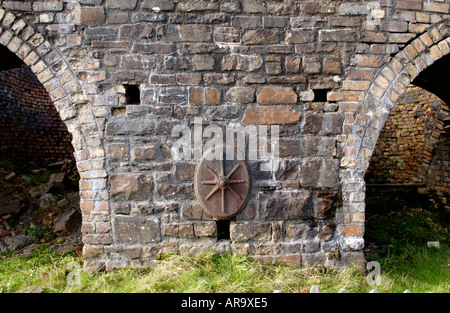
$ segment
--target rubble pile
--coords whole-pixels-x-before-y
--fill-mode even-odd
[[[33,251],[35,244],[48,243],[58,251],[81,250],[81,237],[80,228],[82,219],[79,204],[78,184],[79,176],[74,161],[69,159],[51,164],[44,168],[28,170],[15,168],[10,162],[0,161],[0,252],[6,253],[16,251],[22,253],[28,253]]]

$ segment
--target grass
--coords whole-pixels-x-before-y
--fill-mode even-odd
[[[366,242],[371,248],[366,255],[367,261],[377,260],[381,268],[381,285],[369,285],[366,280],[366,273],[362,273],[355,268],[344,268],[340,271],[327,268],[304,269],[266,264],[241,255],[229,254],[220,256],[212,253],[206,253],[200,256],[191,256],[172,254],[163,255],[159,258],[155,267],[151,269],[118,269],[113,271],[92,273],[74,270],[73,264],[82,270],[83,258],[75,253],[56,253],[45,244],[38,245],[33,254],[26,256],[18,256],[11,252],[0,254],[0,293],[7,293],[24,291],[39,287],[45,292],[52,293],[228,293],[272,293],[275,289],[287,293],[302,292],[313,285],[318,285],[323,293],[336,293],[341,287],[352,293],[366,293],[375,288],[381,293],[400,293],[408,289],[415,293],[450,293],[450,259],[448,223],[441,211],[428,207],[426,199],[413,200],[410,196],[406,196],[407,203],[400,199],[392,199],[389,195],[376,198],[371,197],[369,192],[366,210]],[[441,245],[440,249],[426,247],[426,241],[440,241]],[[72,278],[79,278],[79,284],[69,284]],[[401,203],[392,210],[392,202]]]
[[[210,253],[206,253],[200,256],[165,255],[153,269],[118,269],[113,271],[92,273],[74,270],[73,264],[79,264],[82,269],[83,259],[74,253],[56,253],[45,245],[40,245],[31,256],[5,256],[0,261],[0,291],[5,293],[24,291],[39,287],[45,292],[56,293],[172,293],[270,293],[277,289],[287,293],[296,293],[299,286],[301,292],[313,285],[319,285],[323,293],[336,293],[341,287],[352,293],[366,293],[375,288],[380,292],[402,292],[408,289],[414,292],[433,292],[438,293],[449,292],[450,274],[447,265],[449,248],[433,249],[410,247],[409,251],[393,259],[389,271],[384,271],[382,265],[381,286],[369,285],[366,281],[366,276],[354,268],[345,268],[339,271],[326,268],[304,269],[264,264],[250,258],[233,254],[220,256]],[[79,285],[73,285],[67,282],[79,277]]]
[[[366,205],[365,241],[367,245],[375,247],[366,254],[367,261],[375,260],[379,262],[387,277],[391,278],[393,283],[392,292],[401,292],[407,289],[417,292],[450,292],[450,255],[448,245],[450,241],[450,235],[448,227],[448,215],[443,207],[434,205],[439,202],[431,195],[417,193],[413,190],[406,191],[394,189],[380,190],[375,188],[367,190]],[[440,241],[441,249],[427,248],[426,244],[430,241]]]

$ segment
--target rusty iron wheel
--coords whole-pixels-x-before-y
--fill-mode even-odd
[[[234,149],[234,156],[233,160],[227,160],[223,157],[219,160],[212,158],[212,150],[206,152],[201,159],[197,166],[194,179],[194,186],[197,199],[201,205],[211,216],[214,220],[222,220],[229,219],[240,213],[247,203],[250,187],[250,183],[248,169],[245,161],[238,157],[237,149]],[[224,157],[227,145],[223,145],[223,155]]]

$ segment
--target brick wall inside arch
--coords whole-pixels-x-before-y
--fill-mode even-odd
[[[440,141],[436,144],[434,153],[433,158],[429,167],[427,175],[427,186],[437,194],[441,199],[444,204],[448,204],[448,200],[450,193],[450,147],[449,134],[447,129],[445,127],[445,131],[441,135]],[[442,114],[448,117],[448,107],[446,107],[447,110]],[[449,123],[444,119],[444,127]]]
[[[0,72],[0,157],[11,161],[16,164],[32,167],[46,166],[50,163],[60,161],[66,158],[73,158],[73,148],[71,144],[71,136],[61,119],[47,92],[28,66],[24,65],[20,67]]]
[[[435,153],[435,149],[443,130],[443,119],[446,115],[446,105],[435,95],[419,87],[410,85],[391,111],[378,140],[365,178],[368,184],[427,184],[427,175]]]

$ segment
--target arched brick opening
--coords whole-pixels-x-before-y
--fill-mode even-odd
[[[12,68],[0,69],[0,101],[1,105],[0,116],[0,154],[2,160],[6,160],[24,169],[28,170],[45,167],[49,164],[73,159],[73,148],[71,144],[72,138],[60,118],[48,94],[29,67],[22,63]],[[0,57],[9,64],[7,51],[1,51]]]
[[[109,219],[109,213],[108,194],[106,190],[106,184],[105,155],[102,142],[102,137],[90,102],[84,93],[81,84],[60,51],[53,45],[38,31],[23,19],[4,9],[0,9],[0,44],[6,47],[28,66],[47,91],[61,119],[72,136],[72,142],[77,168],[80,175],[80,206],[83,218],[83,224],[89,224],[88,230],[82,227],[83,241],[88,240],[92,245],[100,242],[104,244],[110,241],[108,233],[96,234],[94,221],[99,220],[103,223]],[[102,220],[94,217],[99,215],[103,216]]]
[[[420,74],[441,58],[449,54],[450,46],[449,30],[445,21],[433,26],[411,41],[385,65],[381,68],[378,74],[372,81],[356,113],[354,123],[346,139],[340,170],[343,206],[339,209],[339,214],[345,217],[340,220],[340,242],[352,250],[361,251],[364,245],[364,219],[365,207],[365,197],[366,185],[364,178],[366,172],[377,141],[391,110],[405,90]],[[355,236],[346,236],[344,230],[353,227],[362,228],[362,232]]]

